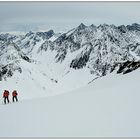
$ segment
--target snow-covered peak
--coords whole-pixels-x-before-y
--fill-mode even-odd
[[[134,23],[132,25],[128,25],[126,26],[129,30],[136,31],[140,31],[140,24]]]
[[[49,39],[50,38],[55,34],[53,30],[50,30],[46,32],[38,32],[36,33],[38,36],[43,38],[44,39]]]
[[[97,27],[93,24],[91,24],[90,26],[91,28],[95,28]]]
[[[82,22],[77,28],[77,30],[82,30],[86,28],[86,24],[85,26]]]

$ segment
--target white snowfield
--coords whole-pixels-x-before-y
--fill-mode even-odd
[[[37,99],[23,99],[16,103],[12,103],[5,105],[0,103],[0,137],[140,137],[140,92],[139,88],[140,74],[140,68],[134,71],[125,75],[109,74],[106,76],[98,79],[84,87],[65,93],[54,96],[45,97],[41,97]]]

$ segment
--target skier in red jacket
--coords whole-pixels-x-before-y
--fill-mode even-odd
[[[5,105],[6,103],[6,99],[9,104],[9,91],[8,90],[4,90],[3,96],[4,100]]]
[[[16,103],[18,101],[17,96],[18,94],[16,90],[15,89],[12,93],[13,99],[12,97],[13,103],[16,99]],[[14,101],[14,99],[15,99],[15,100]]]

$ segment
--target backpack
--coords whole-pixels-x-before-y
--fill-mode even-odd
[[[9,95],[9,91],[5,90],[3,94],[3,97],[8,97]]]
[[[12,96],[17,96],[17,92],[15,91],[13,91]]]

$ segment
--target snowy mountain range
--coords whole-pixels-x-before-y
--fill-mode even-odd
[[[125,74],[130,72],[140,67],[140,24],[135,23],[127,26],[123,25],[119,26],[103,24],[98,26],[93,25],[87,26],[81,23],[78,27],[74,28],[67,32],[63,33],[56,33],[52,30],[45,32],[33,32],[31,31],[25,35],[12,35],[8,33],[4,34],[0,34],[0,80],[2,83],[3,89],[8,87],[10,91],[10,89],[16,88],[22,93],[25,88],[27,92],[32,86],[32,93],[36,91],[53,95],[54,92],[60,93],[84,86],[90,83],[96,79],[100,77],[104,76],[112,72]]]

